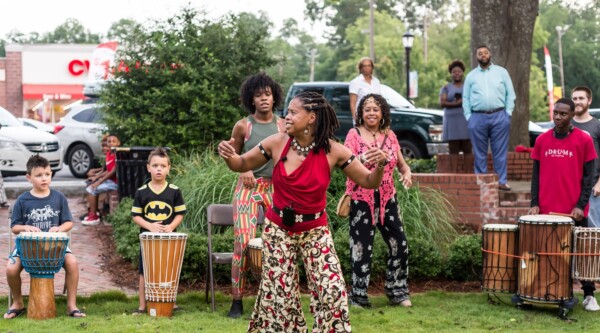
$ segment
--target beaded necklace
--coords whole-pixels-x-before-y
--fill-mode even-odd
[[[315,146],[315,142],[313,141],[310,145],[306,147],[302,147],[296,140],[296,138],[295,137],[292,141],[292,149],[296,151],[298,155],[302,155],[305,157],[308,155],[309,151],[313,149]]]

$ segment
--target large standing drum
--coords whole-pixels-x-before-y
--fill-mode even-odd
[[[29,319],[47,319],[56,317],[56,307],[54,293],[54,276],[63,266],[66,252],[69,240],[68,234],[60,232],[22,232],[16,238],[16,247],[21,259],[22,267],[31,275],[30,294],[27,315]]]
[[[587,281],[600,281],[600,228],[593,228],[575,227],[573,232],[574,238],[573,242],[574,246],[573,251],[575,255],[573,258],[573,265],[572,278],[575,279]]]
[[[483,264],[482,289],[486,291],[495,292],[502,292],[513,293],[517,291],[517,269],[518,259],[516,258],[518,245],[518,225],[512,224],[485,224],[482,231]]]
[[[250,271],[257,280],[261,280],[262,270],[262,246],[263,248],[262,238],[255,238],[250,240],[247,246],[247,253]]]
[[[519,264],[519,279],[517,296],[524,300],[546,303],[562,303],[573,298],[572,280],[570,275],[573,220],[568,217],[552,215],[527,215],[519,218],[519,252],[522,258]]]
[[[179,233],[158,233],[144,232],[139,235],[141,248],[143,264],[145,288],[145,298],[147,302],[147,310],[149,315],[155,317],[171,317],[173,313],[173,307],[176,301],[177,291],[185,249],[187,238],[187,234]]]

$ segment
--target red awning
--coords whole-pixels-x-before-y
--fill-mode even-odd
[[[84,85],[56,85],[34,84],[22,84],[23,94],[23,98],[27,100],[34,99],[38,100],[43,99],[56,99],[61,100],[82,99],[84,98],[83,89]]]

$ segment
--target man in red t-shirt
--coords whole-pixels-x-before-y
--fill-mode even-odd
[[[120,139],[115,135],[108,135],[107,142],[109,149],[107,152],[105,161],[106,165],[106,170],[101,173],[93,183],[89,185],[86,189],[89,208],[88,216],[82,221],[82,225],[97,225],[100,221],[98,213],[98,195],[102,193],[118,189],[116,174],[116,155],[112,152],[110,148],[120,146]]]
[[[531,155],[534,163],[531,185],[531,208],[528,214],[548,214],[552,212],[572,215],[577,225],[587,226],[588,203],[594,180],[594,171],[596,155],[593,140],[589,134],[575,127],[571,123],[575,110],[575,104],[571,99],[561,98],[555,103],[553,116],[555,127],[539,136],[536,141]],[[593,282],[582,281],[582,288],[584,292],[583,307],[589,311],[596,311],[600,310],[594,295],[595,286]]]

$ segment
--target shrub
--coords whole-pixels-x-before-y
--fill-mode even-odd
[[[140,229],[131,219],[130,213],[133,200],[129,198],[124,198],[120,203],[116,211],[109,215],[108,220],[113,224],[113,237],[115,241],[117,252],[125,259],[137,265],[140,245],[139,238]],[[177,230],[188,235],[181,274],[182,279],[188,281],[193,282],[201,277],[203,279],[206,271],[208,254],[208,242],[205,234],[198,233],[182,227]],[[213,252],[231,252],[233,247],[233,228],[225,228],[222,230],[218,230],[213,236]],[[213,269],[215,278],[224,282],[230,281],[230,266],[226,265],[214,265]]]
[[[410,166],[412,173],[435,173],[437,168],[437,156],[434,156],[430,159],[409,159],[405,162]]]
[[[445,272],[445,276],[451,279],[461,281],[470,281],[480,279],[482,268],[482,251],[481,253],[482,239],[480,234],[473,234],[471,235],[464,235],[459,237],[450,245]]]
[[[128,71],[114,71],[115,78],[104,85],[101,97],[106,122],[111,132],[117,134],[132,146],[168,146],[179,151],[187,151],[207,146],[214,140],[229,138],[233,124],[245,114],[239,106],[239,87],[244,78],[274,64],[274,60],[268,51],[269,23],[262,18],[249,13],[227,15],[214,20],[207,18],[205,14],[188,6],[170,18],[128,31],[124,43],[129,47],[119,48],[116,61],[128,66]]]
[[[437,277],[442,272],[443,258],[438,248],[432,243],[420,238],[413,238],[409,243],[409,275],[410,279],[425,279]]]
[[[188,238],[181,278],[190,282],[203,278],[207,263],[206,216],[206,208],[211,203],[230,203],[238,174],[230,171],[222,160],[215,155],[212,147],[202,151],[183,155],[172,154],[173,163],[170,181],[181,188],[188,211],[179,230],[188,234]],[[433,277],[439,269],[439,255],[446,252],[450,243],[457,237],[457,232],[452,223],[455,212],[441,192],[416,186],[407,190],[396,179],[398,199],[409,248],[409,270],[412,277]],[[327,211],[336,248],[346,279],[350,282],[349,223],[348,218],[341,218],[334,214],[338,199],[345,190],[346,176],[337,168],[332,174],[332,179],[327,194]],[[130,215],[132,199],[123,199],[118,209],[108,217],[114,228],[114,236],[118,253],[124,258],[133,262],[137,262],[139,247],[139,227],[132,222]],[[378,231],[375,235],[372,265],[372,279],[384,278],[387,264],[387,247]],[[231,252],[233,248],[233,240],[232,227],[213,236],[215,251]],[[218,264],[215,268],[215,277],[223,281],[229,281],[230,267]]]
[[[133,198],[122,198],[117,209],[107,217],[108,221],[113,225],[113,236],[116,248],[118,254],[125,259],[133,262],[137,262],[139,253],[139,227],[132,221],[131,214],[131,209],[133,202]]]
[[[177,158],[178,164],[173,163],[172,169],[173,175],[170,180],[174,184],[179,186],[184,196],[187,209],[187,213],[181,225],[188,229],[201,234],[206,235],[207,231],[207,221],[206,210],[209,205],[215,203],[231,203],[236,183],[239,175],[229,170],[221,158],[217,156],[212,148],[209,148],[200,153],[198,152],[191,153]]]

